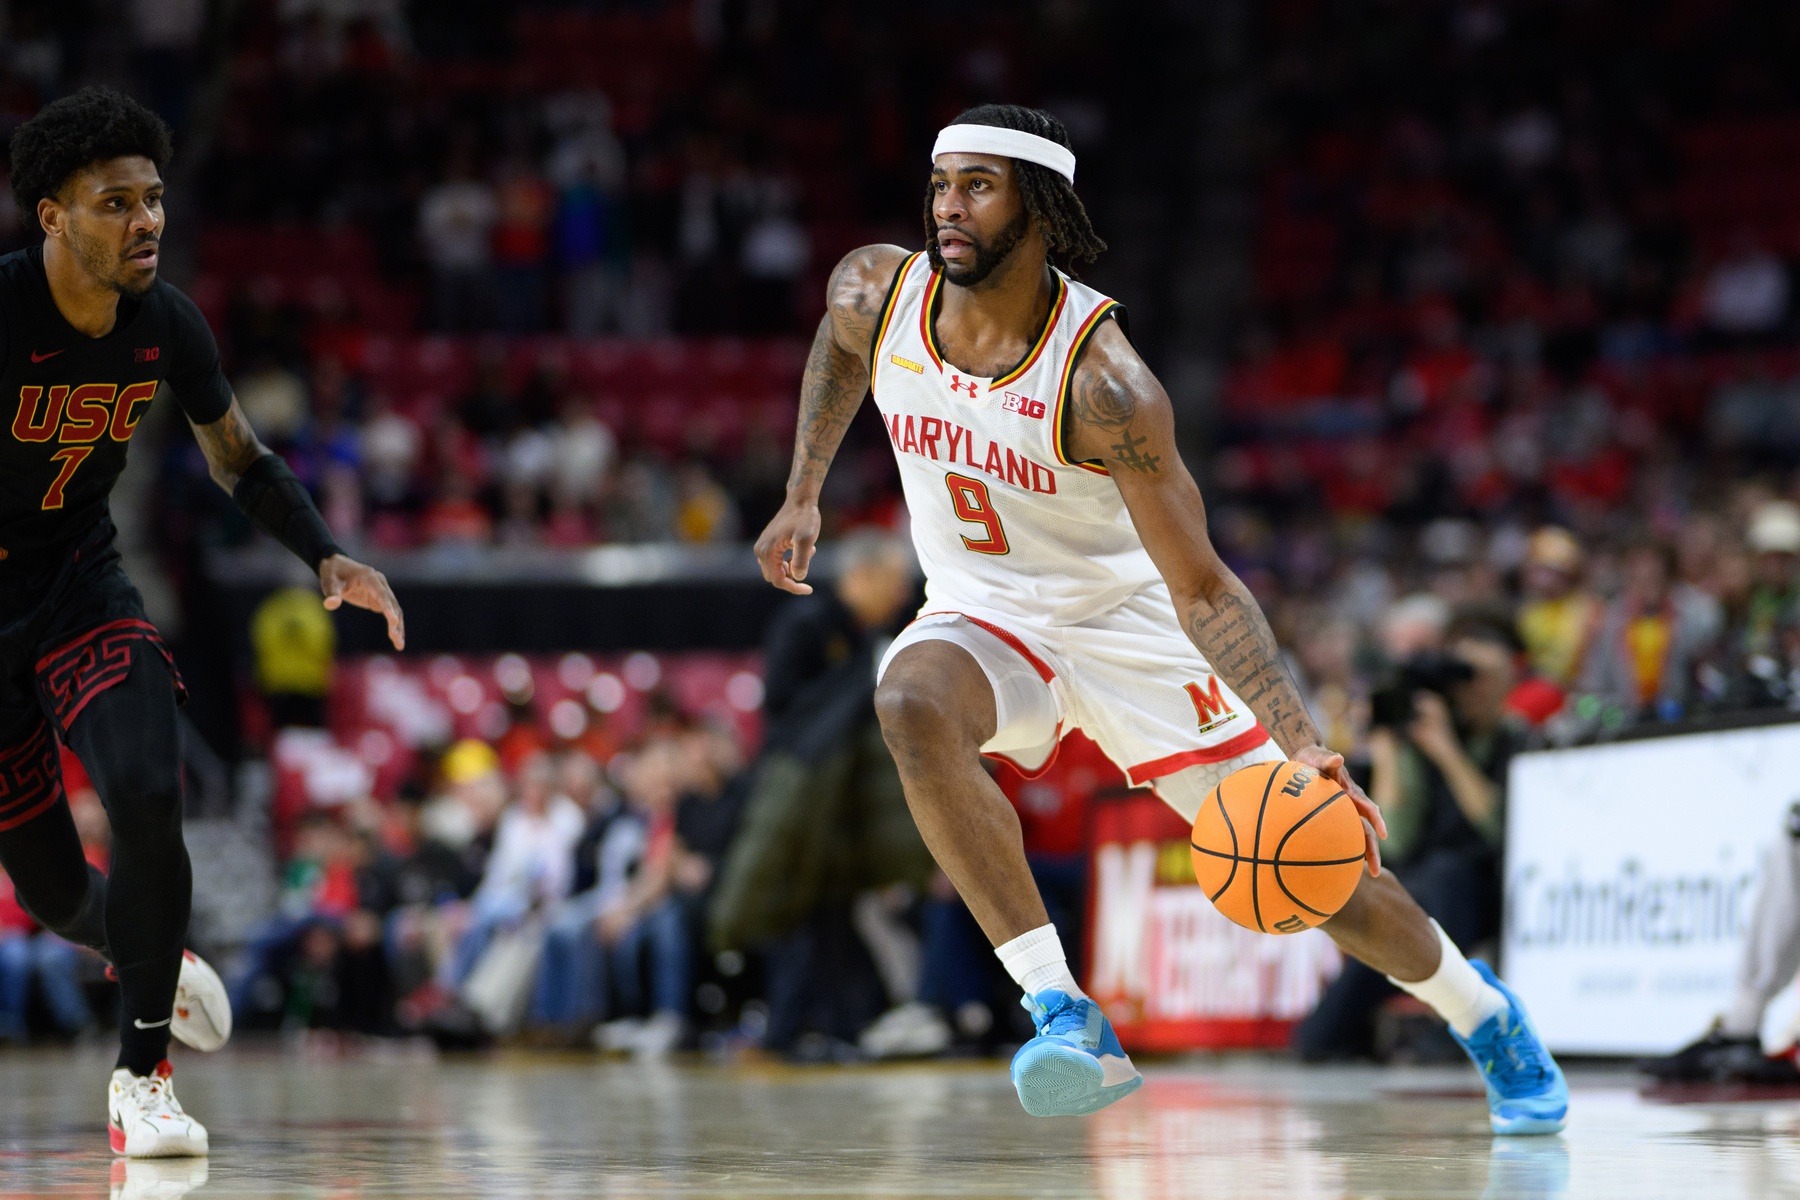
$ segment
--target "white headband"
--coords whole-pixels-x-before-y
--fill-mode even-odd
[[[944,127],[938,135],[932,153],[932,158],[948,153],[992,154],[1037,163],[1065,177],[1073,185],[1076,161],[1073,151],[1049,139],[1026,132],[984,125],[957,124]]]

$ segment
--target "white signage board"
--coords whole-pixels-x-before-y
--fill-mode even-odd
[[[1550,1048],[1571,1053],[1664,1054],[1698,1037],[1731,1000],[1740,951],[1755,908],[1765,851],[1783,834],[1786,813],[1800,798],[1800,723],[1678,736],[1520,755],[1512,764],[1508,796],[1503,964],[1506,981],[1522,996]],[[1783,998],[1763,1027],[1786,1026],[1791,1000]]]

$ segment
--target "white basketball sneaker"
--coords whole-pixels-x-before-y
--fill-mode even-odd
[[[112,1074],[109,1093],[109,1134],[113,1153],[133,1158],[156,1158],[202,1156],[209,1154],[209,1136],[203,1125],[185,1114],[172,1089],[172,1066],[165,1059],[151,1076],[138,1076],[121,1067]]]
[[[172,1036],[191,1048],[205,1052],[217,1050],[229,1040],[233,1029],[232,1014],[228,994],[220,976],[206,961],[191,951],[184,951],[170,1026]]]

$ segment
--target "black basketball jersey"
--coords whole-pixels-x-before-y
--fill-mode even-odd
[[[163,381],[169,383],[190,420],[204,425],[226,414],[231,398],[212,333],[192,300],[160,279],[141,297],[121,296],[114,328],[102,338],[91,338],[72,328],[55,306],[45,273],[41,246],[0,257],[0,424],[0,557],[60,551],[74,545],[107,515],[108,497],[125,464],[129,442]]]

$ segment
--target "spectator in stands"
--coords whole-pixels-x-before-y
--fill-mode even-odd
[[[257,688],[269,710],[270,721],[277,730],[289,727],[323,728],[325,724],[325,702],[332,684],[336,647],[336,631],[316,589],[286,588],[269,593],[258,605],[251,617],[250,637],[255,655]]]
[[[245,956],[248,964],[232,987],[232,1005],[237,1018],[244,1026],[304,1030],[334,1026],[339,997],[337,974],[343,947],[339,924],[363,907],[359,871],[365,864],[363,846],[336,813],[313,809],[302,818],[285,868],[279,911],[253,939]]]
[[[680,740],[663,736],[649,742],[637,752],[626,771],[625,799],[641,830],[640,855],[623,884],[600,899],[593,929],[604,952],[609,982],[622,1014],[596,1030],[595,1041],[601,1048],[649,1058],[660,1057],[675,1049],[686,1033],[692,983],[694,947],[675,888],[677,857],[675,814],[683,781],[690,773]],[[643,968],[647,965],[650,985],[646,989]],[[602,887],[617,880],[602,879]]]
[[[677,486],[679,505],[676,520],[676,531],[681,542],[704,543],[736,540],[740,535],[740,525],[735,504],[730,494],[713,477],[703,461],[691,460],[682,465],[678,472]]]
[[[1601,619],[1603,604],[1582,587],[1583,556],[1579,542],[1566,529],[1548,525],[1531,534],[1521,574],[1525,598],[1518,615],[1518,631],[1535,674],[1567,691],[1579,677],[1585,652]]]
[[[747,226],[740,254],[740,266],[745,279],[744,324],[748,332],[766,334],[782,332],[793,327],[795,306],[795,286],[811,262],[810,236],[793,215],[793,184],[779,176],[769,175],[760,180],[759,210]]]
[[[611,104],[605,94],[595,91],[554,96],[546,105],[546,120],[556,141],[547,159],[547,176],[558,193],[553,237],[555,259],[562,276],[563,329],[573,337],[590,337],[619,329],[628,254],[623,227],[622,194],[625,181],[625,154],[613,132]]]
[[[1357,670],[1358,633],[1355,623],[1344,617],[1328,612],[1315,614],[1300,625],[1298,642],[1294,655],[1297,679],[1301,682],[1308,709],[1328,748],[1348,754],[1360,746],[1367,692]]]
[[[1674,557],[1664,542],[1643,536],[1629,545],[1622,559],[1620,593],[1607,607],[1586,656],[1579,684],[1579,690],[1600,700],[1602,727],[1617,728],[1637,719],[1673,720],[1682,716],[1690,699],[1695,669],[1718,633],[1721,620],[1717,601],[1689,584],[1674,582]]]
[[[1742,231],[1735,235],[1728,253],[1712,268],[1704,283],[1701,302],[1702,314],[1710,330],[1724,341],[1739,344],[1764,341],[1784,327],[1788,315],[1790,286],[1786,266],[1763,246],[1752,232]]]
[[[1724,613],[1725,629],[1708,661],[1700,669],[1698,683],[1710,707],[1718,711],[1793,706],[1800,702],[1800,506],[1785,500],[1765,500],[1753,512],[1744,538],[1748,558],[1722,557],[1715,589]]]
[[[494,522],[486,507],[479,502],[475,483],[466,472],[456,467],[449,467],[439,478],[436,495],[424,513],[421,530],[427,544],[441,547],[464,548],[486,545],[493,540]]]
[[[574,1038],[585,1038],[591,1027],[607,1013],[608,992],[604,950],[596,928],[600,914],[617,904],[629,888],[631,875],[642,858],[647,829],[641,815],[604,784],[597,763],[585,753],[574,752],[564,757],[563,791],[587,813],[587,825],[573,852],[572,895],[554,911],[547,925],[545,943],[531,1009],[533,1022]]]
[[[469,977],[482,953],[499,930],[516,926],[529,915],[555,905],[567,896],[572,879],[573,851],[586,819],[573,802],[555,790],[554,763],[542,753],[526,761],[519,773],[514,800],[501,815],[480,884],[470,900],[470,921],[440,979],[445,987],[456,989]]]
[[[1379,628],[1379,649],[1390,664],[1406,663],[1421,654],[1437,650],[1442,646],[1452,615],[1450,607],[1441,597],[1428,593],[1415,593],[1395,601],[1382,616]]]
[[[396,410],[390,395],[379,391],[371,396],[367,416],[360,427],[358,453],[364,499],[370,511],[369,533],[377,545],[391,547],[409,540],[408,517],[420,505],[419,474],[425,451],[425,435],[416,421]]]
[[[507,159],[498,170],[494,198],[493,254],[497,327],[512,334],[536,332],[544,327],[551,226],[555,211],[555,196],[548,184],[526,158],[518,154]]]
[[[431,290],[436,328],[450,332],[465,332],[486,328],[491,320],[493,276],[492,235],[500,214],[493,188],[480,176],[472,148],[465,143],[453,149],[440,182],[425,192],[419,204],[418,235],[425,259],[431,269]]]
[[[438,763],[440,790],[422,803],[402,799],[402,844],[393,861],[384,864],[385,892],[392,907],[386,915],[385,939],[402,1001],[401,1024],[416,1029],[448,1004],[450,993],[436,984],[468,922],[468,900],[479,885],[494,841],[497,821],[507,795],[496,752],[483,742],[467,738],[452,745]]]
[[[1510,759],[1523,744],[1523,727],[1507,710],[1507,699],[1516,684],[1522,648],[1508,624],[1480,617],[1460,618],[1447,634],[1448,655],[1461,672],[1437,670],[1436,690],[1405,679],[1389,693],[1410,715],[1387,725],[1382,695],[1374,699],[1378,724],[1369,733],[1369,793],[1382,808],[1389,832],[1382,859],[1458,946],[1469,952],[1499,932],[1504,791]],[[1381,1000],[1397,991],[1378,973],[1352,960],[1296,1032],[1295,1047],[1306,1060],[1367,1055],[1373,1048],[1373,1014]]]

